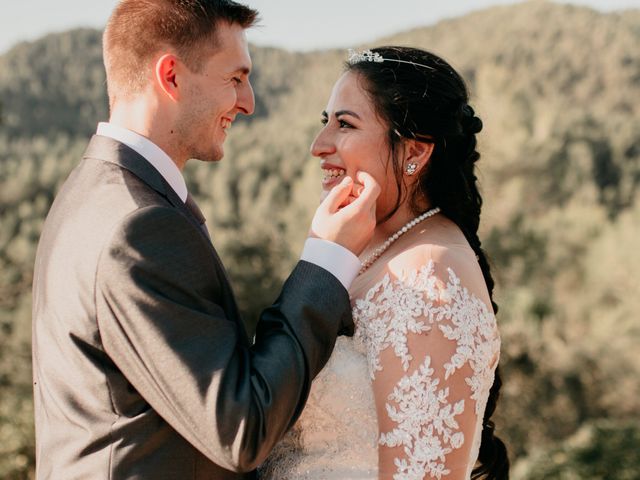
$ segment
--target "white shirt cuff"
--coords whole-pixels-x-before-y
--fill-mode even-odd
[[[317,238],[308,238],[305,243],[301,258],[303,260],[314,264],[326,270],[335,276],[341,283],[348,290],[356,277],[361,267],[361,263],[357,256],[349,250],[333,242]]]

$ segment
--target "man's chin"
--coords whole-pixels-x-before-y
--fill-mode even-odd
[[[223,149],[220,148],[215,151],[207,152],[199,152],[194,154],[191,158],[195,159],[200,161],[209,163],[209,162],[213,163],[222,160],[224,153]]]

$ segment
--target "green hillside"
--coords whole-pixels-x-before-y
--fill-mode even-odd
[[[429,49],[447,58],[469,80],[473,105],[486,126],[480,137],[480,176],[485,198],[482,235],[498,281],[497,297],[503,344],[502,362],[504,385],[497,421],[499,434],[505,438],[515,463],[513,479],[640,479],[640,321],[640,285],[634,275],[640,271],[640,48],[640,10],[603,14],[586,8],[533,1],[493,8],[380,40],[374,44],[406,44]],[[0,479],[31,478],[34,459],[30,367],[30,288],[35,250],[42,222],[58,187],[79,159],[97,122],[108,117],[99,31],[82,29],[44,37],[38,41],[17,45],[0,59]],[[298,255],[319,195],[320,164],[307,151],[320,125],[320,115],[347,52],[293,53],[276,49],[252,48],[255,71],[252,77],[257,99],[256,114],[232,127],[224,159],[219,165],[189,164],[186,178],[207,217],[209,228],[231,275],[249,325],[272,299]]]

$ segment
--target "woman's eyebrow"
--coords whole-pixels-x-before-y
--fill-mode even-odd
[[[335,112],[335,116],[338,117],[344,115],[349,115],[358,119],[361,119],[359,115],[356,113],[352,111],[348,110],[342,110]]]
[[[361,120],[360,116],[354,112],[349,110],[342,110],[335,112],[335,114],[334,114],[336,118],[343,115],[349,115]],[[329,117],[328,112],[324,111],[321,113],[322,117],[327,118]]]

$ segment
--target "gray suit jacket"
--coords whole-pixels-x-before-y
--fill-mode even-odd
[[[254,478],[256,467],[297,418],[303,408],[312,380],[329,358],[338,334],[353,332],[348,294],[339,281],[324,269],[302,261],[294,269],[275,304],[263,312],[258,324],[255,345],[250,343],[239,315],[227,275],[210,241],[191,212],[149,162],[124,145],[106,137],[94,136],[81,163],[71,174],[58,195],[47,218],[40,241],[35,266],[33,316],[33,359],[38,479],[225,479]]]

